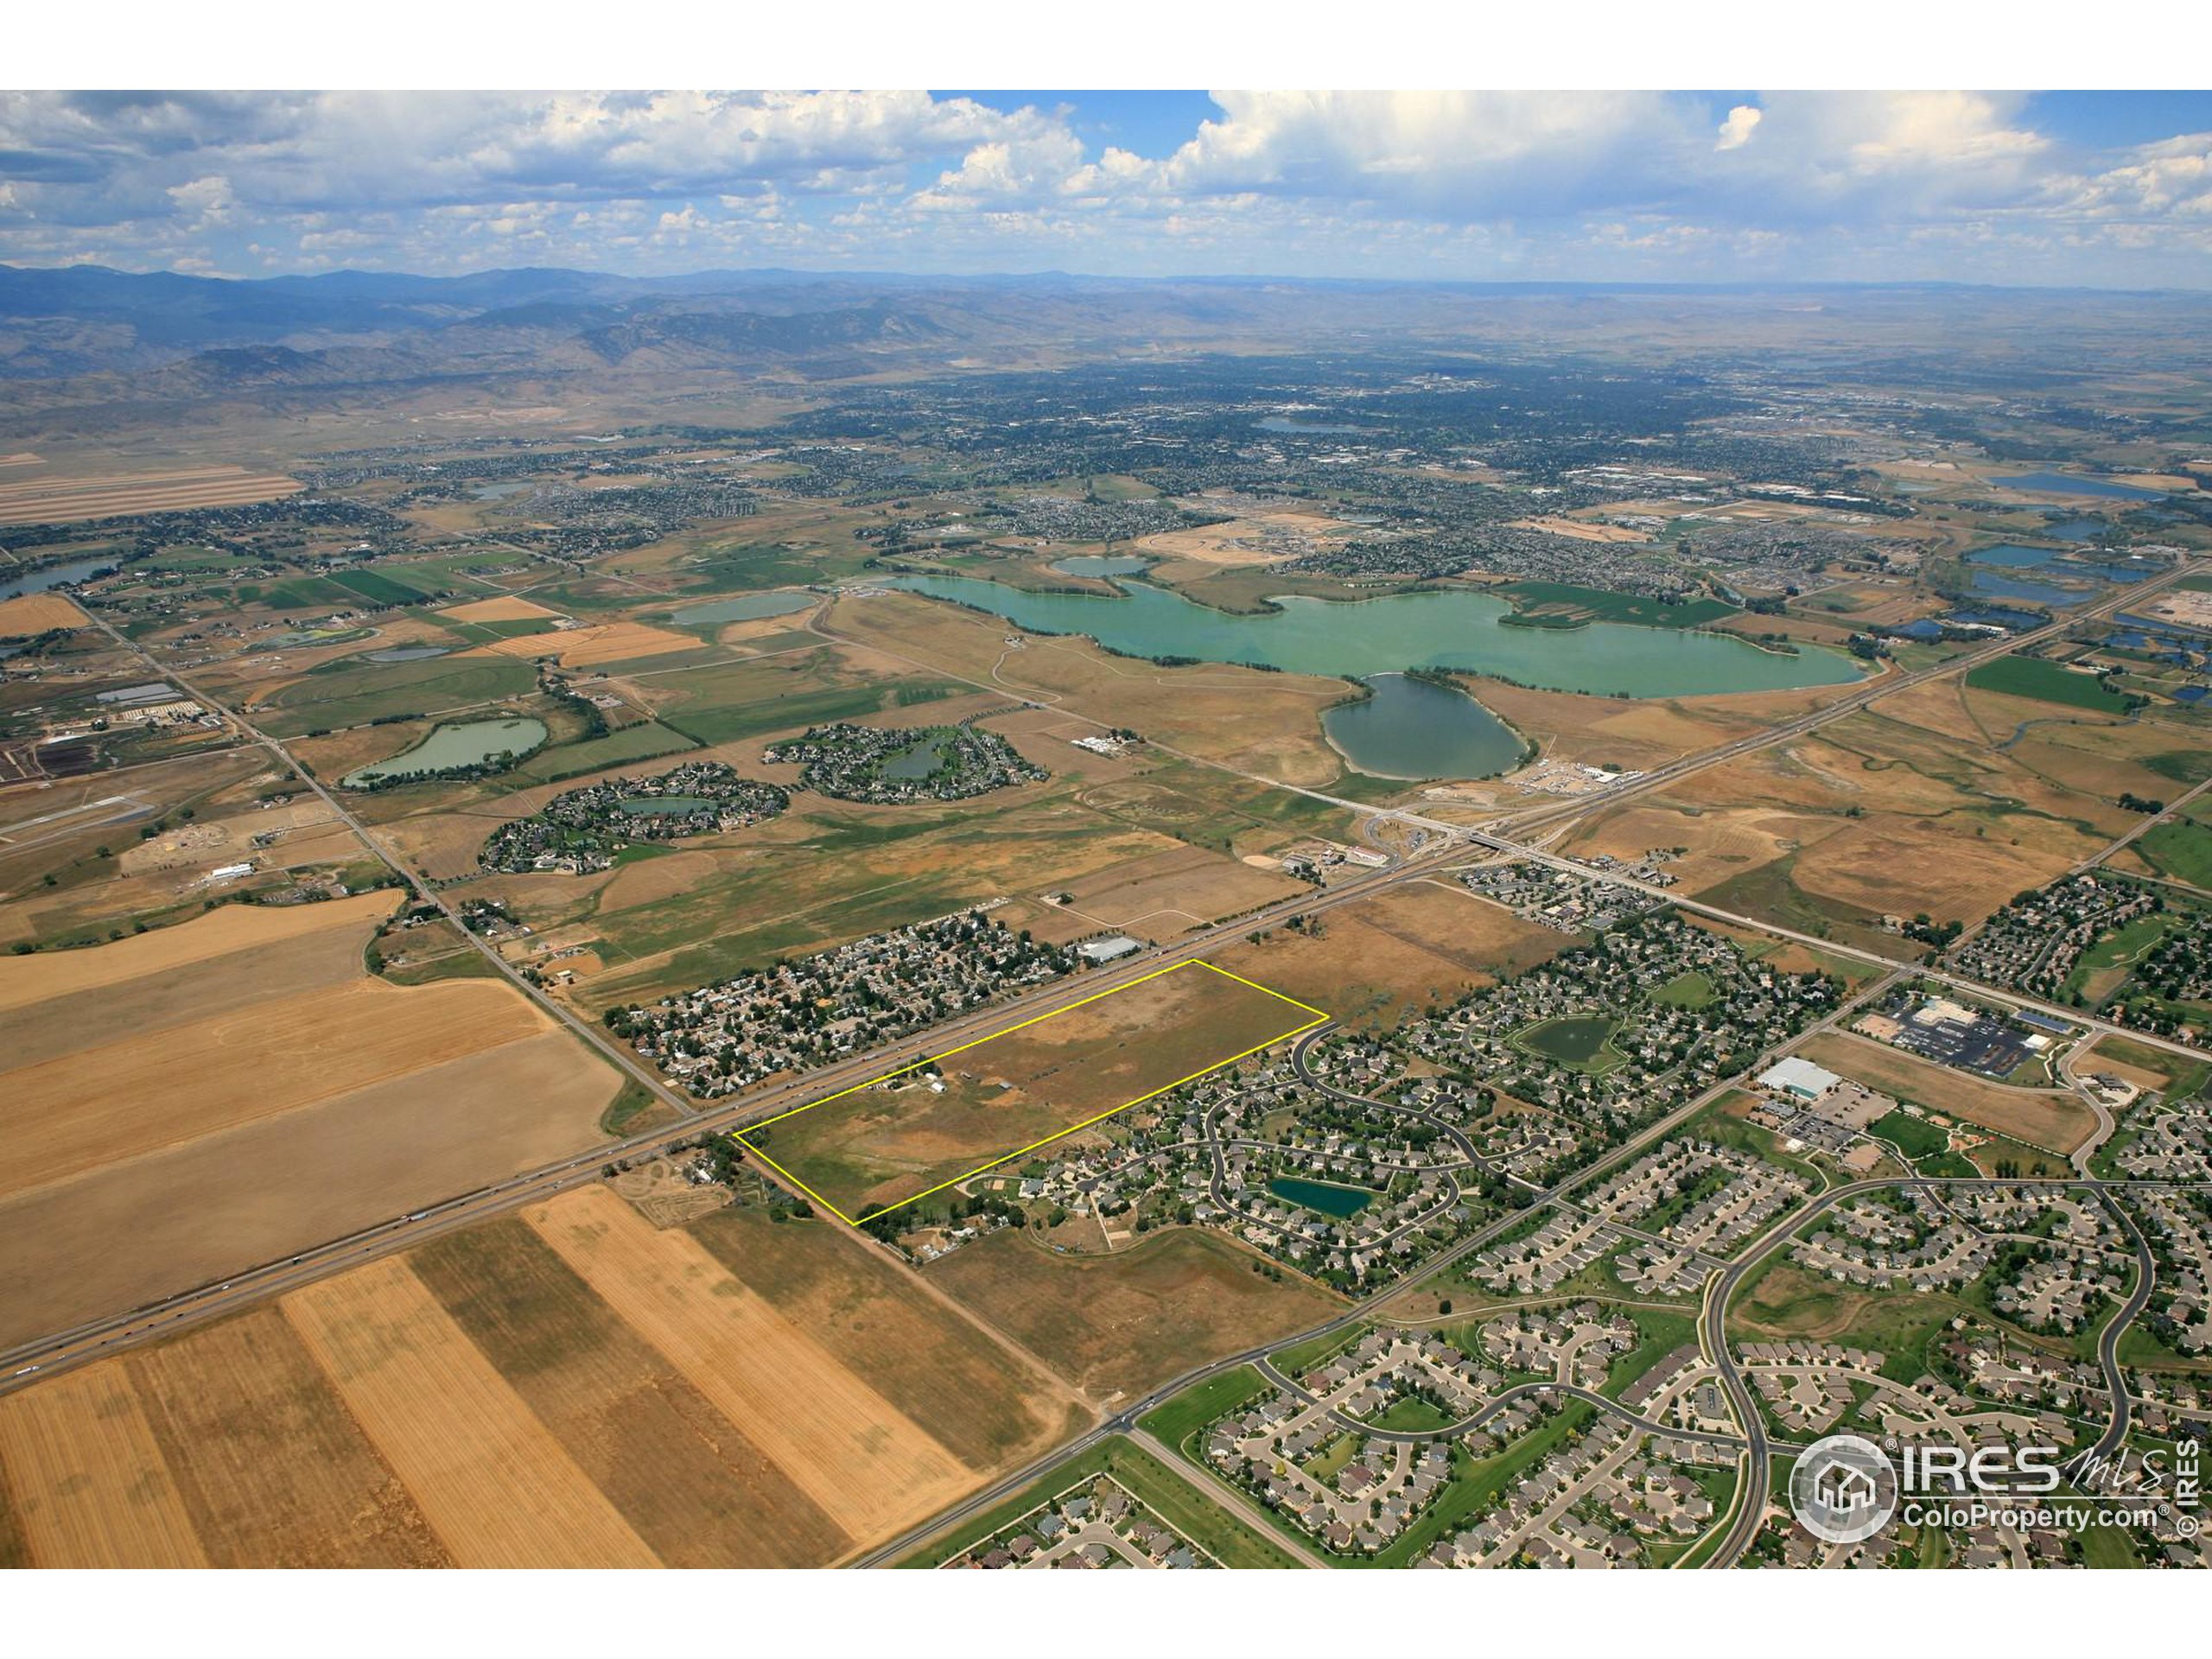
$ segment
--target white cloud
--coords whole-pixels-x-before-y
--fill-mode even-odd
[[[1763,112],[1757,105],[1738,105],[1732,108],[1719,130],[1715,149],[1722,151],[1739,149],[1748,143],[1763,117]]]
[[[1774,93],[1737,103],[1686,94],[1217,92],[1217,114],[1152,153],[1087,142],[1068,108],[1012,110],[917,92],[680,92],[520,94],[0,94],[0,258],[48,264],[96,257],[138,265],[318,268],[337,259],[428,270],[468,268],[505,257],[660,271],[768,251],[797,262],[1001,269],[1046,259],[1077,269],[1462,274],[1737,275],[1747,261],[1768,274],[1987,276],[2117,279],[2112,254],[2171,279],[2212,230],[2212,134],[2183,135],[2102,156],[2074,152],[2038,130],[2024,96],[1980,93]]]

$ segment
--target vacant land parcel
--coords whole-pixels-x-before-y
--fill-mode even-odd
[[[849,1222],[923,1197],[1323,1021],[1326,1014],[1210,964],[1189,961],[762,1123],[742,1137],[767,1160]]]

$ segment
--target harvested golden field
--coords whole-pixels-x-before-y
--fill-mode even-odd
[[[376,1449],[397,1475],[457,1565],[486,1567],[652,1566],[658,1559],[401,1259],[366,1266],[285,1298],[284,1313]]]
[[[1317,916],[1309,932],[1275,927],[1257,945],[1243,939],[1215,953],[1219,964],[1321,1008],[1348,1025],[1394,1026],[1434,998],[1446,1001],[1538,964],[1574,942],[1569,936],[1529,923],[1442,879],[1400,884]]]
[[[436,614],[461,622],[483,623],[556,618],[560,613],[522,597],[509,595],[474,601],[440,610]]]
[[[278,908],[230,906],[173,927],[86,950],[0,958],[0,1112],[14,1154],[0,1170],[0,1255],[14,1269],[0,1282],[0,1344],[60,1330],[293,1254],[340,1233],[537,1166],[596,1142],[599,1117],[620,1085],[616,1071],[502,982],[461,979],[406,989],[365,976],[361,949],[396,896],[379,893],[323,904]]]
[[[2096,1128],[2094,1115],[2078,1097],[2065,1090],[2018,1089],[1982,1080],[1965,1072],[1914,1057],[1878,1042],[1850,1033],[1829,1033],[1813,1039],[1800,1050],[1805,1058],[1877,1090],[2030,1143],[2063,1154],[2073,1152]]]
[[[1150,1236],[1130,1250],[1109,1256],[1078,1257],[1055,1253],[1017,1230],[1001,1231],[957,1249],[925,1270],[929,1280],[1017,1338],[1102,1402],[1139,1395],[1209,1360],[1274,1341],[1321,1322],[1343,1307],[1340,1300],[1295,1276],[1279,1282],[1253,1272],[1253,1257],[1211,1233],[1179,1228]]]
[[[829,1352],[810,1332],[729,1274],[696,1239],[682,1230],[658,1231],[606,1189],[594,1187],[525,1213],[527,1222],[606,1302],[730,1421],[743,1425],[747,1436],[807,1498],[852,1537],[886,1536],[939,1509],[970,1484],[970,1474],[953,1453]]]
[[[449,1559],[414,1501],[368,1441],[277,1306],[270,1304],[112,1363],[124,1366],[210,1565],[226,1567],[401,1567],[444,1565]]]
[[[1084,1414],[1077,1393],[1050,1373],[1039,1357],[975,1319],[926,1279],[890,1259],[852,1231],[829,1221],[775,1224],[759,1211],[726,1207],[685,1228],[734,1277],[767,1301],[978,1474],[1026,1463],[1074,1431]]]
[[[1167,939],[1222,918],[1259,907],[1304,890],[1304,885],[1281,874],[1256,868],[1198,848],[1176,846],[1090,874],[1058,890],[1071,895],[1063,909],[1073,912],[1094,931],[1106,929],[1132,932],[1154,941]]]
[[[499,639],[472,649],[468,655],[493,654],[526,658],[556,657],[564,667],[594,666],[634,658],[700,650],[700,639],[691,635],[669,632],[643,623],[623,621]]]
[[[933,1058],[934,1070],[907,1069],[741,1131],[741,1139],[847,1220],[853,1220],[928,1193],[1320,1021],[1321,1014],[1225,971],[1193,960]]]
[[[149,1425],[118,1365],[112,1362],[63,1376],[0,1400],[0,1471],[31,1561],[41,1566],[124,1567],[197,1567],[207,1564]]]
[[[877,1541],[1046,1449],[1076,1426],[1077,1402],[935,1289],[824,1223],[772,1225],[761,1215],[722,1211],[692,1230],[658,1231],[606,1189],[594,1186],[289,1294],[278,1301],[0,1398],[0,1557],[44,1564],[822,1566]]]
[[[10,1137],[12,1158],[0,1177],[0,1197],[59,1180],[124,1157],[168,1147],[533,1034],[550,1027],[546,1017],[504,983],[456,980],[406,990],[366,979],[210,1016],[151,1035],[131,1037],[3,1074],[0,1127]]]
[[[90,949],[0,958],[0,1013],[73,993],[122,986],[140,978],[272,944],[289,938],[338,929],[353,929],[364,942],[372,924],[391,913],[399,900],[396,893],[379,891],[321,904],[286,906],[225,906],[187,923]],[[238,971],[242,982],[252,978],[251,963],[228,964],[224,971]]]
[[[850,1548],[851,1539],[658,1350],[624,1321],[526,1222],[511,1217],[451,1235],[411,1254],[410,1264],[454,1319],[662,1560],[672,1566],[809,1566],[835,1559]]]
[[[141,1152],[124,1145],[109,1165],[0,1201],[0,1255],[11,1269],[0,1281],[0,1346],[28,1340],[299,1253],[324,1241],[543,1166],[601,1142],[600,1118],[620,1089],[619,1073],[568,1033],[555,1028],[163,1150]]]
[[[239,466],[219,466],[174,471],[13,481],[0,485],[0,525],[62,522],[153,512],[253,504],[297,493],[304,486],[283,474],[251,473]]]
[[[55,629],[77,629],[90,626],[90,620],[74,601],[63,594],[47,592],[22,595],[0,601],[0,639],[22,638]]]
[[[340,987],[361,980],[365,931],[340,928],[295,935],[252,950],[249,957],[186,964],[143,976],[130,982],[126,990],[95,988],[67,993],[0,1016],[8,1065],[18,1069],[105,1045],[117,1037],[119,1014],[134,1037],[142,1038],[226,1014],[283,993],[296,995]]]

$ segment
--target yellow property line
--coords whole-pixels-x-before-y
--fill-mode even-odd
[[[1155,970],[1134,980],[934,1055],[928,1055],[865,1082],[803,1105],[735,1133],[735,1137],[785,1181],[849,1226],[860,1223],[781,1165],[748,1138],[755,1132],[1035,1025],[1130,990],[1159,977],[1187,968],[1203,968],[1314,1016],[1304,1023],[1137,1097],[980,1165],[946,1181],[898,1200],[876,1213],[888,1213],[968,1180],[1327,1022],[1332,1015],[1212,963],[1194,958]]]

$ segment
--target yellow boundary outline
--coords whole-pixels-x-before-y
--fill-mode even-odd
[[[902,1198],[874,1213],[885,1215],[954,1186],[1329,1021],[1333,1016],[1276,990],[1205,961],[1192,958],[1160,969],[1127,982],[938,1053],[929,1054],[865,1082],[782,1113],[734,1133],[734,1137],[792,1186],[848,1225],[856,1227],[861,1224],[786,1169],[748,1138],[753,1133],[1042,1022],[1057,1018],[1101,1000],[1129,991],[1154,979],[1190,968],[1201,968],[1258,991],[1313,1017],[1300,1025],[1139,1096],[984,1163],[954,1178]]]

